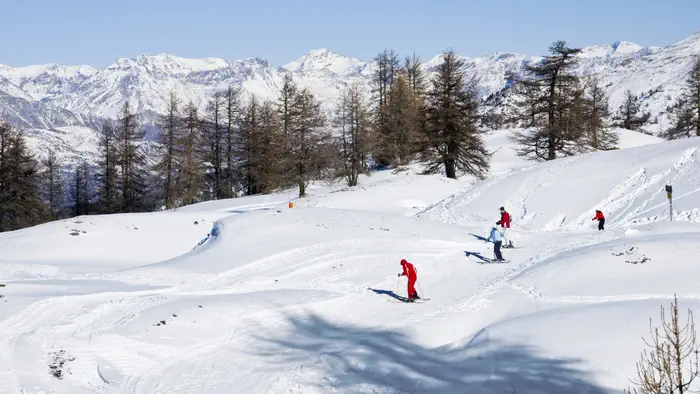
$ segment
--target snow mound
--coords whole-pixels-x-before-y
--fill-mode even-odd
[[[23,230],[0,233],[0,249],[2,253],[0,260],[0,280],[6,280],[16,276],[11,272],[20,271],[36,272],[36,277],[45,277],[58,274],[70,274],[118,269],[159,261],[178,256],[189,251],[210,232],[214,221],[225,215],[217,212],[198,212],[194,213],[93,215],[51,222]],[[36,269],[38,263],[44,269]],[[26,264],[28,268],[22,268]]]

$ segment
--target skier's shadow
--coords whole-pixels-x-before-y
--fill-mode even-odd
[[[379,289],[367,288],[377,294],[382,295],[387,295],[398,300],[405,300],[406,298],[395,293],[395,292],[388,290],[383,290]]]

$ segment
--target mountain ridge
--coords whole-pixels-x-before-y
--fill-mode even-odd
[[[167,53],[143,54],[129,58],[118,58],[107,67],[100,69],[87,65],[66,66],[53,63],[20,67],[0,66],[0,112],[24,128],[48,130],[71,126],[89,127],[104,118],[116,118],[125,101],[129,100],[147,124],[157,115],[165,112],[169,94],[172,90],[185,101],[191,101],[203,110],[211,93],[231,86],[240,87],[244,101],[254,96],[262,100],[275,98],[286,73],[291,73],[299,85],[315,93],[327,111],[332,110],[344,87],[353,82],[360,82],[369,93],[374,62],[347,56],[327,48],[316,48],[285,64],[274,65],[259,57],[231,60],[215,57],[201,59],[182,57]],[[694,56],[700,55],[700,31],[680,41],[663,47],[649,47],[626,41],[617,41],[610,44],[583,46],[575,73],[582,75],[598,74],[610,97],[611,108],[615,110],[622,101],[626,90],[641,95],[645,110],[659,121],[647,131],[658,132],[669,125],[664,113],[679,95]],[[524,63],[539,61],[544,56],[498,51],[475,57],[463,56],[468,76],[477,75],[479,92],[483,98],[501,91],[508,85],[507,74],[520,71]],[[439,64],[441,53],[421,63],[428,74]]]

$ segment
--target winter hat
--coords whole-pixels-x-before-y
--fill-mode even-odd
[[[499,210],[504,211],[505,210],[503,206],[502,205],[499,209]]]
[[[403,265],[407,264],[407,260],[403,259],[401,261],[401,265]]]

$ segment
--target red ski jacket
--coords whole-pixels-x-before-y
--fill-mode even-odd
[[[596,220],[601,221],[599,220],[604,220],[605,218],[602,212],[598,210],[597,209],[595,217],[591,220]]]
[[[510,228],[510,216],[508,212],[507,211],[503,211],[501,214],[501,218],[500,220],[501,226],[506,228]]]
[[[407,276],[410,278],[416,278],[417,274],[413,265],[405,260],[401,260],[401,264],[403,267],[403,272],[400,276]]]

